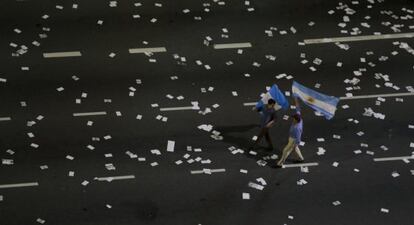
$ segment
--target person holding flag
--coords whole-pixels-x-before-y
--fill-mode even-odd
[[[253,150],[256,145],[260,142],[263,137],[265,137],[267,142],[268,142],[268,150],[273,150],[273,145],[270,137],[269,130],[276,122],[277,118],[277,114],[275,108],[275,104],[276,104],[275,100],[271,99],[269,99],[266,105],[265,105],[258,109],[255,106],[254,109],[256,110],[260,113],[261,117],[260,129],[261,129],[259,134],[256,140],[253,145],[248,149]]]
[[[292,87],[292,92],[295,98],[296,108],[296,114],[292,115],[293,122],[290,128],[289,133],[289,140],[283,151],[282,157],[280,159],[277,163],[277,167],[281,167],[290,153],[294,150],[296,154],[299,159],[298,162],[303,162],[304,159],[298,146],[300,144],[303,131],[303,121],[300,110],[298,99],[299,98],[307,105],[319,113],[325,116],[325,118],[329,120],[333,118],[336,111],[339,98],[322,94],[314,90],[308,88],[294,81]]]
[[[292,120],[293,118],[292,124],[289,130],[289,136],[288,143],[284,148],[282,152],[282,156],[278,162],[277,163],[277,167],[282,167],[284,162],[293,150],[295,150],[296,155],[298,159],[297,162],[303,162],[304,158],[298,146],[299,146],[300,143],[303,130],[303,120],[301,116],[300,106],[297,98],[295,96],[295,106],[296,112],[293,116],[292,114]]]
[[[261,129],[259,134],[256,140],[253,145],[248,149],[252,150],[258,144],[259,144],[262,138],[265,137],[268,144],[268,150],[273,150],[273,145],[270,137],[269,130],[276,123],[277,117],[277,111],[282,108],[287,109],[289,105],[285,97],[276,84],[274,84],[267,93],[262,95],[262,99],[256,104],[256,106],[252,109],[259,112],[261,117],[261,121],[260,125]]]

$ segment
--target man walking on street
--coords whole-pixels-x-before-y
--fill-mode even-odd
[[[275,106],[276,103],[274,99],[269,99],[267,103],[267,104],[260,108],[258,108],[254,107],[253,109],[258,111],[261,115],[261,122],[260,127],[261,125],[261,130],[255,142],[249,149],[252,150],[261,140],[264,136],[268,144],[268,150],[273,150],[273,146],[269,133],[269,129],[275,124],[277,117]]]
[[[296,109],[296,113],[292,116],[293,120],[292,124],[289,131],[289,138],[288,143],[283,150],[283,153],[281,158],[280,159],[277,163],[277,167],[282,167],[285,161],[291,152],[294,150],[299,160],[296,161],[301,162],[305,161],[298,146],[301,141],[301,138],[303,130],[303,121],[301,115],[299,103],[296,97],[295,99]]]

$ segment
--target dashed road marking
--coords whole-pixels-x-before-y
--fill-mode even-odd
[[[289,164],[285,164],[281,167],[283,168],[287,168],[302,167],[316,166],[320,165],[316,162],[311,162],[313,163],[305,163]]]
[[[214,49],[232,49],[247,48],[252,47],[251,43],[247,42],[243,43],[235,43],[219,44],[214,44]]]
[[[167,51],[165,47],[154,47],[150,48],[133,48],[129,49],[129,53],[131,54],[146,53],[150,53],[165,52]]]
[[[414,159],[414,156],[402,156],[398,157],[392,157],[376,158],[372,159],[376,162],[386,161],[390,161],[405,160]]]
[[[47,53],[43,53],[43,57],[46,58],[54,58],[71,57],[78,57],[82,56],[81,52],[79,51],[72,51],[68,52],[55,52]]]
[[[0,121],[10,121],[11,119],[11,117],[0,117]]]
[[[344,42],[363,41],[374,40],[393,39],[408,38],[412,38],[414,37],[414,33],[400,33],[396,34],[391,34],[371,35],[356,36],[340,37],[323,38],[311,39],[305,39],[304,42],[306,44],[320,44],[327,43]]]
[[[223,168],[224,169],[208,169],[198,170],[194,170],[190,171],[192,175],[193,174],[208,174],[213,173],[224,172],[227,170]]]
[[[175,111],[190,110],[195,110],[199,109],[198,107],[190,106],[186,106],[182,107],[170,107],[160,108],[160,111]]]
[[[36,182],[31,182],[27,183],[22,183],[10,184],[6,184],[0,185],[0,189],[10,188],[25,187],[35,186],[39,186],[40,185]]]
[[[91,112],[77,113],[73,113],[73,116],[77,117],[86,116],[93,116],[100,115],[104,115],[108,114],[104,111],[99,111],[101,112]]]
[[[107,181],[109,182],[115,180],[122,180],[131,179],[135,179],[135,176],[133,175],[125,175],[123,176],[117,176],[103,177],[99,177],[95,178],[95,180],[102,181]]]

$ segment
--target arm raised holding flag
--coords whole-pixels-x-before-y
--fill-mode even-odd
[[[298,99],[295,96],[295,99],[296,113],[290,117],[292,117],[292,122],[291,126],[289,130],[289,136],[288,143],[284,148],[282,152],[282,155],[280,159],[277,163],[277,166],[280,167],[282,166],[287,158],[293,150],[294,150],[299,162],[303,162],[304,158],[299,148],[299,145],[301,141],[301,137],[303,132],[303,119],[302,119],[300,107]]]

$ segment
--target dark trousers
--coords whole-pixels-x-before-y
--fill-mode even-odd
[[[269,145],[269,147],[273,148],[272,142],[270,136],[269,132],[269,128],[263,127],[262,127],[260,132],[253,146],[255,146],[260,142],[263,137],[265,137],[265,138]]]

